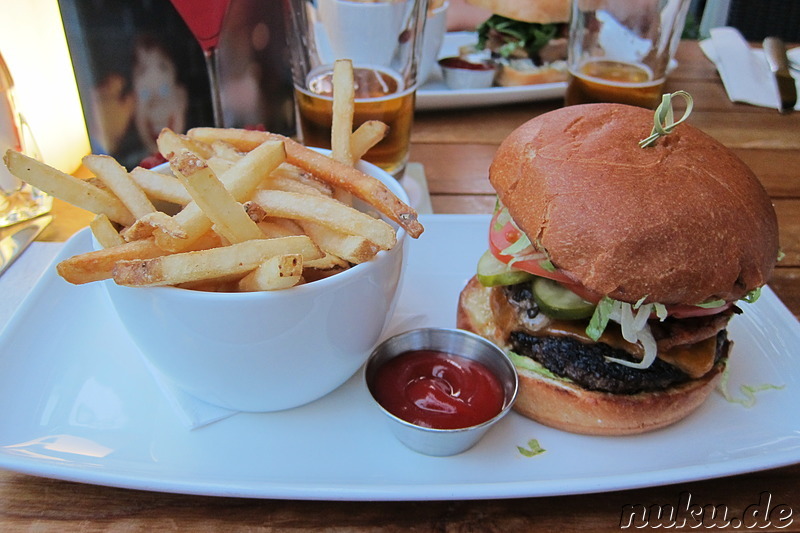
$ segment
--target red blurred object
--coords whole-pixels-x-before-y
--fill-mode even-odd
[[[218,47],[223,23],[231,0],[170,0],[180,14],[205,52]]]
[[[157,152],[156,152],[143,159],[138,166],[143,168],[150,169],[167,162],[163,155]]]

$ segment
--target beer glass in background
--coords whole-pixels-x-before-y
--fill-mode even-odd
[[[683,31],[690,0],[572,0],[568,55],[569,79],[565,97],[565,105],[601,102],[624,103],[653,109],[660,103],[665,80]]]
[[[4,164],[0,164],[0,227],[6,227],[35,217],[50,211],[52,204],[52,197],[45,193],[22,182],[8,171]],[[10,148],[41,160],[38,148],[27,124],[17,110],[15,103],[13,78],[1,54],[0,57],[0,157]]]
[[[305,145],[330,149],[331,140],[333,63],[338,59],[352,59],[355,82],[355,98],[354,129],[367,120],[381,120],[389,126],[388,136],[367,153],[365,158],[397,178],[401,178],[408,160],[410,133],[413,119],[417,74],[428,0],[401,0],[364,2],[349,0],[290,0],[288,39],[293,61],[292,68],[299,133]]]

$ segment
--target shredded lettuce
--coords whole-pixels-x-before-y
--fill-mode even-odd
[[[532,439],[527,442],[527,447],[517,446],[519,453],[526,457],[533,457],[541,454],[545,452],[546,450],[542,448],[537,439]]]
[[[554,272],[558,269],[554,266],[550,259],[539,260],[539,266],[543,269],[548,272]]]
[[[594,341],[598,341],[607,326],[614,302],[614,300],[606,296],[598,302],[592,317],[586,330],[587,335]]]
[[[761,287],[759,287],[747,293],[742,299],[744,301],[751,304],[757,301],[761,294]]]
[[[513,243],[509,246],[500,252],[503,255],[515,255],[521,252],[532,245],[527,235],[520,231],[520,237]]]
[[[475,29],[478,35],[477,49],[481,50],[486,48],[490,40],[490,34],[495,32],[504,37],[504,43],[496,52],[503,57],[509,58],[517,49],[524,49],[531,58],[535,57],[536,53],[557,35],[558,26],[554,24],[545,24],[525,22],[494,14]]]
[[[599,340],[610,320],[618,323],[621,327],[622,335],[625,340],[633,344],[638,344],[644,349],[644,356],[638,363],[607,356],[606,360],[634,368],[641,369],[649,368],[657,356],[657,344],[647,322],[651,314],[655,313],[662,322],[667,318],[668,312],[665,305],[658,303],[643,304],[647,297],[646,295],[633,304],[618,301],[605,296],[597,305],[586,329],[586,334],[595,341]],[[758,299],[761,293],[761,288],[755,288],[741,299],[748,303],[753,303]],[[726,301],[719,299],[695,305],[700,308],[715,308],[726,305]]]
[[[512,220],[507,208],[501,205],[498,198],[495,209],[499,211],[495,220],[494,231],[500,231],[506,224]]]
[[[516,367],[537,373],[548,378],[566,381],[572,381],[567,378],[563,378],[558,376],[539,363],[529,357],[523,356],[511,351],[507,351],[509,358]]]
[[[704,308],[715,308],[720,307],[726,304],[726,301],[722,299],[716,299],[718,300],[713,300],[699,304],[696,304],[697,307]]]
[[[756,393],[762,392],[768,390],[781,390],[785,388],[785,385],[762,384],[754,386],[744,384],[740,385],[739,390],[745,398],[735,398],[729,391],[729,383],[730,366],[726,365],[719,383],[717,387],[718,392],[723,396],[726,401],[739,404],[746,408],[752,408],[756,403]]]

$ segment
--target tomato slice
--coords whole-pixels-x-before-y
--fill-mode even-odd
[[[559,282],[585,300],[596,304],[603,297],[592,292],[581,284],[576,282],[559,270],[551,271],[542,267],[539,259],[516,260],[512,267],[532,274]],[[490,226],[489,239],[489,248],[494,256],[500,261],[507,264],[513,259],[513,255],[506,255],[501,252],[517,241],[522,235],[520,231],[510,220],[501,226],[498,222],[498,218],[504,209],[500,208],[495,210]],[[678,319],[713,315],[729,308],[734,303],[730,302],[719,307],[706,308],[690,305],[670,305],[666,307],[668,315]]]
[[[500,261],[507,264],[513,259],[513,255],[507,255],[501,253],[506,249],[523,236],[519,229],[510,221],[507,222],[500,227],[497,220],[502,210],[497,209],[494,214],[490,225],[489,240],[489,247],[493,255]],[[546,269],[542,267],[538,259],[528,259],[526,260],[518,260],[513,263],[514,268],[525,271],[538,276],[555,280],[566,285],[575,285],[575,282],[558,270],[552,271]]]
[[[690,305],[667,305],[667,311],[668,315],[678,319],[685,318],[697,317],[714,315],[730,308],[733,304],[733,302],[729,302],[718,307],[707,308]]]

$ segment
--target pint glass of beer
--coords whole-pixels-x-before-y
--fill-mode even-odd
[[[565,105],[601,102],[623,103],[653,109],[660,103],[665,80],[679,42],[691,0],[572,0],[568,55],[569,79],[565,97]]]
[[[355,85],[354,129],[367,120],[380,120],[390,126],[387,136],[366,154],[365,159],[398,178],[402,177],[408,158],[410,133],[413,119],[417,74],[428,0],[290,0],[289,42],[299,133],[305,146],[330,148],[333,99],[333,64],[338,59],[350,59],[353,65]]]

